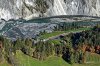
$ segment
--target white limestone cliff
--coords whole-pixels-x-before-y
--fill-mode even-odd
[[[37,8],[37,5],[36,0],[0,0],[0,18],[2,18],[6,20],[13,19],[23,18],[30,19],[36,17],[46,17],[50,16],[63,15],[83,15],[100,16],[100,0],[37,0],[39,1],[43,1],[46,3],[39,3],[43,5],[43,7],[41,8],[38,6]],[[42,9],[45,8],[42,13],[40,9]]]

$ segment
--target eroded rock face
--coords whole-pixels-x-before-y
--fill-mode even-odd
[[[14,18],[14,19],[23,18],[30,19],[34,17],[45,17],[49,16],[64,15],[87,15],[96,16],[100,16],[100,0],[0,0],[0,18],[2,18],[8,20]]]

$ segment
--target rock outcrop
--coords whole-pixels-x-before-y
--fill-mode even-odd
[[[50,16],[63,15],[87,15],[96,16],[100,16],[100,0],[0,0],[0,18],[2,18],[6,20],[13,19],[23,18],[30,19],[34,17],[46,17]]]

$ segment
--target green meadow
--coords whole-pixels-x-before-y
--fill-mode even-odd
[[[64,33],[68,33],[72,32],[70,33],[76,32],[80,32],[86,30],[90,30],[92,28],[85,28],[87,27],[83,28],[75,29],[64,31],[55,31],[51,33],[47,33],[43,35],[39,36],[41,37],[39,38],[46,39],[50,37],[59,35]]]
[[[43,61],[38,61],[40,60],[35,59],[24,54],[20,51],[17,51],[16,58],[17,59],[19,64],[21,64],[18,66],[100,66],[100,56],[96,54],[87,53],[86,59],[87,57],[86,61],[87,59],[87,63],[82,64],[78,64],[74,63],[75,64],[70,64],[65,61],[60,57],[55,57],[57,56],[50,57]]]

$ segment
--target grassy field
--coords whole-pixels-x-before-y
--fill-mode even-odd
[[[51,33],[47,33],[45,34],[40,36],[40,38],[44,39],[54,36],[65,33],[67,31],[55,31]]]
[[[78,32],[85,30],[90,30],[92,28],[78,28],[80,29],[75,29],[64,31],[55,31],[51,33],[47,33],[43,35],[39,36],[41,37],[39,38],[46,39],[53,36],[59,35],[65,33],[72,32],[76,32],[80,31]]]
[[[17,55],[16,56],[19,61],[20,65],[21,66],[71,66],[71,65],[65,62],[62,58],[58,57],[54,57],[48,58],[48,59],[44,61],[40,61],[31,57],[28,56],[24,54],[20,51],[17,51]]]
[[[79,64],[75,64],[77,63],[70,65],[72,64],[69,64],[62,59],[63,58],[57,57],[51,57],[44,61],[40,61],[31,57],[28,56],[24,54],[20,51],[19,52],[18,50],[16,56],[18,61],[19,59],[20,66],[100,66],[100,63],[99,62],[91,63]],[[99,55],[95,55],[93,54],[93,56],[94,58],[98,56],[99,60],[100,58],[100,56]],[[91,56],[92,54],[90,54],[90,58]],[[95,61],[97,60],[93,60],[91,61]],[[90,61],[89,59],[88,61]]]
[[[53,40],[49,40],[50,43],[57,44],[61,44],[60,40],[61,41],[60,39],[55,39]]]

